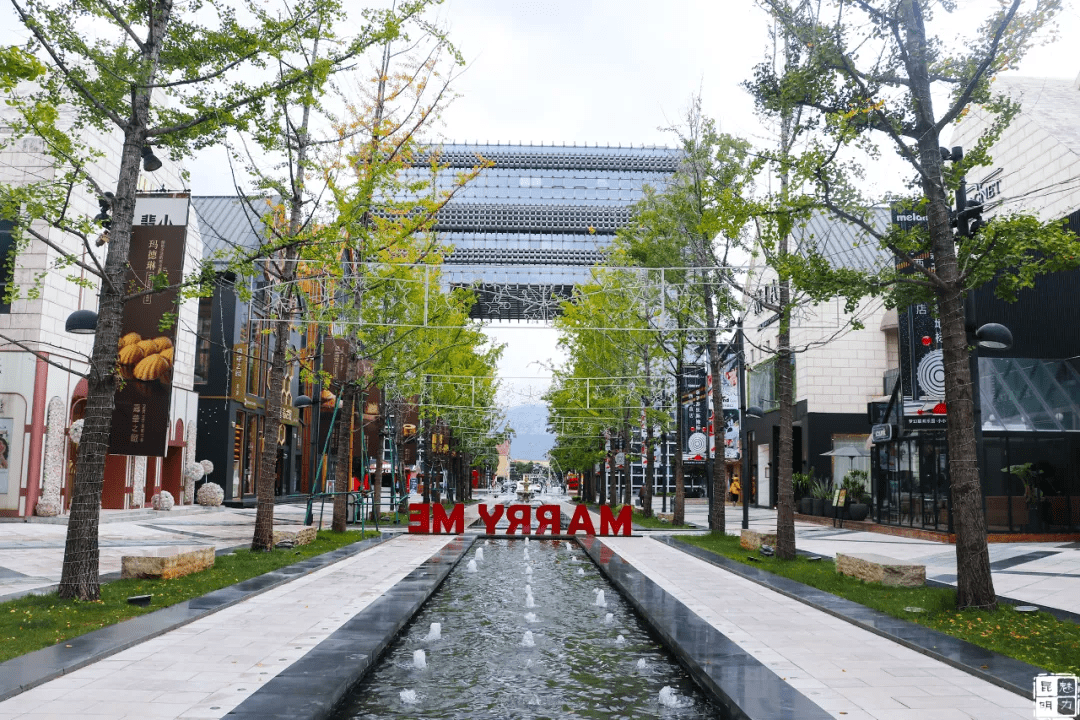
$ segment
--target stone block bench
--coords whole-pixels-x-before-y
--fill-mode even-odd
[[[309,544],[316,539],[316,528],[313,526],[305,526],[301,527],[275,527],[273,531],[273,545],[276,547],[280,545],[284,547],[290,547]]]
[[[121,558],[121,579],[136,578],[153,578],[168,579],[182,576],[200,571],[212,567],[215,561],[215,548],[211,546],[171,546],[151,549],[140,555],[126,555]]]
[[[836,572],[864,580],[890,586],[916,587],[925,585],[925,565],[910,563],[875,554],[836,554]]]
[[[777,539],[775,533],[765,533],[747,529],[741,530],[740,543],[741,547],[750,550],[759,549],[762,544],[767,544],[775,548]]]

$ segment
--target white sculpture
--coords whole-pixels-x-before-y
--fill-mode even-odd
[[[205,482],[199,489],[196,494],[196,502],[201,505],[206,506],[220,506],[224,498],[224,491],[219,485],[213,482]]]
[[[175,503],[173,497],[169,491],[163,491],[154,495],[152,499],[152,506],[154,510],[164,511],[168,511],[172,509]]]

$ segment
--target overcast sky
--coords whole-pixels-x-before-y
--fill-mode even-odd
[[[706,113],[718,120],[722,130],[764,145],[769,141],[741,84],[767,52],[768,24],[764,13],[750,0],[592,0],[447,0],[440,13],[470,65],[455,87],[461,96],[446,113],[443,134],[447,140],[608,144],[674,144],[663,129],[679,122],[693,93],[701,92]],[[551,360],[558,360],[553,331],[523,327],[492,332],[508,345],[502,369],[504,376],[547,376]],[[1019,68],[1022,75],[1075,78],[1080,71],[1080,55],[1064,41],[1034,49]],[[982,20],[992,0],[961,0],[951,25],[962,32]],[[537,397],[546,383],[506,379],[504,401],[514,405]],[[1075,2],[1069,2],[1061,17],[1061,38],[1080,38],[1080,13]]]

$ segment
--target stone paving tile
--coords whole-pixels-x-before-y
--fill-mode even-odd
[[[989,551],[991,563],[1023,556],[1049,552],[1053,554],[991,573],[998,594],[1020,601],[1053,607],[1080,615],[1080,544],[1057,542],[1022,542],[1018,543],[990,543]],[[796,522],[796,546],[801,550],[832,557],[838,552],[863,551],[926,564],[927,578],[948,577],[942,581],[955,585],[956,563],[954,546],[938,542]],[[755,530],[775,532],[776,510],[751,507],[749,527]],[[728,505],[726,513],[726,532],[737,535],[741,531],[742,508]],[[686,520],[707,527],[707,506],[686,504]],[[1034,571],[1055,573],[1047,576],[1022,576],[1009,574],[1016,571]],[[660,502],[654,499],[654,509],[659,510]]]
[[[873,720],[908,717],[920,720],[968,720],[972,716],[961,708],[933,700],[955,697],[978,697],[980,707],[992,708],[980,718],[1011,718],[1019,708],[1026,708],[1028,718],[1033,712],[1031,701],[876,635],[650,539],[604,538],[604,543],[762,663],[775,664],[791,672],[779,675],[816,703],[837,701],[825,709],[839,718],[843,699]],[[927,692],[932,687],[941,692]]]
[[[32,689],[0,703],[0,719],[33,720],[38,717],[139,718],[222,717],[265,683],[299,658],[451,540],[451,536],[413,536],[403,535],[164,635],[146,641],[136,647]],[[173,673],[177,666],[189,668],[181,682]],[[154,669],[153,662],[167,659]]]

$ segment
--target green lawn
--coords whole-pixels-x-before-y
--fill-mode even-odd
[[[246,549],[217,557],[213,568],[186,576],[167,580],[118,580],[101,585],[101,600],[94,602],[82,602],[75,600],[61,600],[56,594],[28,596],[0,604],[0,662],[43,648],[118,622],[181,602],[358,541],[364,538],[358,530],[339,533],[323,530],[311,544],[261,553],[253,553]],[[147,608],[126,603],[129,596],[153,594],[152,602]]]
[[[782,561],[740,548],[738,536],[710,534],[677,536],[682,541],[722,555],[738,562],[768,571],[845,598],[896,617],[915,622],[1001,654],[1039,666],[1055,673],[1080,675],[1080,625],[1058,620],[1047,613],[1018,613],[1010,606],[1002,604],[996,611],[967,610],[958,612],[955,607],[955,590],[951,588],[908,588],[886,587],[838,574],[831,558],[812,561],[800,556],[795,561]],[[905,611],[906,607],[921,607],[927,612],[916,613]],[[757,561],[747,560],[748,556],[756,557]]]

